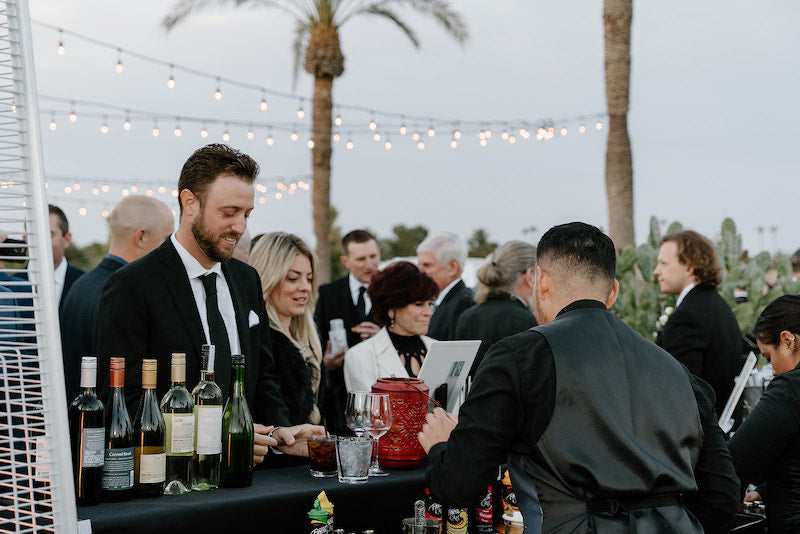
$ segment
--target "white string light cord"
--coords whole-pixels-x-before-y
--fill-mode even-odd
[[[408,136],[421,151],[440,130],[450,131],[450,147],[456,149],[464,136],[471,136],[484,148],[496,133],[499,139],[510,144],[533,138],[542,141],[565,136],[573,130],[581,134],[594,130],[601,130],[606,116],[604,112],[559,119],[513,119],[457,120],[386,111],[353,104],[337,103],[335,109],[333,141],[338,143],[347,136],[346,149],[354,149],[353,136],[368,135],[376,142],[383,142],[387,151],[392,148],[390,136],[395,132],[404,137]],[[231,135],[227,125],[247,128],[245,135],[250,140],[257,138],[254,128],[265,129],[268,135],[261,136],[270,147],[275,143],[274,130],[289,132],[290,141],[299,141],[302,132],[310,149],[314,147],[310,136],[310,125],[306,122],[272,123],[183,116],[131,109],[113,104],[41,95],[40,99],[70,105],[70,109],[43,109],[43,114],[50,113],[49,129],[55,131],[58,125],[55,117],[65,114],[72,123],[77,121],[79,108],[102,108],[108,112],[81,111],[82,116],[104,120],[99,129],[102,134],[109,133],[108,119],[121,119],[125,131],[131,130],[133,119],[142,119],[152,123],[151,133],[155,138],[161,135],[161,123],[174,121],[173,134],[178,138],[184,133],[181,124],[196,123],[201,125],[200,136],[206,138],[210,135],[206,125],[221,125],[224,129],[220,137],[227,143]],[[175,72],[181,72],[214,81],[214,100],[219,101],[223,98],[222,86],[232,86],[252,90],[258,94],[257,107],[262,111],[269,110],[267,96],[298,102],[297,118],[301,121],[307,116],[304,109],[311,102],[308,97],[286,93],[263,86],[240,81],[169,62],[46,23],[33,20],[36,25],[58,32],[57,55],[65,56],[64,35],[100,47],[116,51],[115,73],[121,74],[124,70],[123,57],[128,57],[168,68],[167,89],[171,90],[176,87]],[[357,122],[343,129],[342,109],[368,115],[369,121]]]

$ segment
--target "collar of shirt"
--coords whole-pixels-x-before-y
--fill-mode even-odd
[[[368,289],[368,284],[364,284],[357,280],[351,271],[348,276],[349,286],[350,291],[352,300],[354,306],[357,306],[359,291],[361,287]],[[364,294],[365,306],[365,310],[367,314],[371,311],[371,300],[367,291],[366,290]]]
[[[434,306],[439,306],[442,302],[446,296],[458,282],[463,278],[459,277],[453,281],[440,292],[437,298],[434,303]]]
[[[68,263],[66,259],[67,258],[63,258],[59,265],[55,268],[54,272],[54,276],[56,297],[56,301],[60,302],[63,292]]]
[[[679,306],[686,296],[697,284],[696,282],[692,282],[686,286],[681,292],[678,297],[676,303],[676,308]]]
[[[206,306],[206,297],[202,281],[199,277],[208,273],[213,272],[217,274],[216,283],[219,310],[228,333],[231,354],[236,354],[241,352],[234,307],[231,293],[221,267],[221,263],[217,262],[209,269],[204,268],[183,246],[177,239],[173,233],[170,238],[186,270],[197,308],[205,334],[207,342],[210,343],[210,336]]]
[[[129,262],[122,258],[113,254],[108,253],[105,257],[106,258],[110,259],[119,263],[123,265],[123,266],[128,264]]]

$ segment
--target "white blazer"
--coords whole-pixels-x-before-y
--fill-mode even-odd
[[[398,354],[391,341],[385,326],[374,336],[355,345],[346,352],[344,362],[344,380],[348,392],[357,391],[371,391],[373,384],[380,378],[392,377],[405,378],[410,377],[401,362]],[[434,339],[424,335],[420,337],[428,350]]]

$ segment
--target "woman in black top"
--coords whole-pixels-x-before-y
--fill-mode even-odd
[[[772,363],[774,378],[752,412],[729,441],[729,447],[737,473],[743,484],[751,483],[758,484],[760,493],[750,491],[744,498],[749,501],[764,498],[770,534],[800,532],[800,367],[800,295],[783,295],[767,306],[754,325],[753,331],[762,354]]]
[[[459,319],[455,333],[455,339],[480,339],[481,343],[468,376],[473,376],[489,347],[502,338],[527,330],[537,325],[532,309],[533,284],[535,277],[536,249],[533,245],[520,241],[511,241],[498,248],[478,271],[477,276],[480,284],[475,293],[474,299],[479,304],[466,310]]]

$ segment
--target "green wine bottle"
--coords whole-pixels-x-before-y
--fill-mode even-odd
[[[244,381],[244,370],[245,358],[243,354],[231,355],[232,366],[231,373],[232,378],[230,394],[224,410],[222,422],[222,466],[221,481],[223,486],[232,487],[250,486],[252,484],[253,470],[254,430],[253,420],[249,410],[245,396]]]

